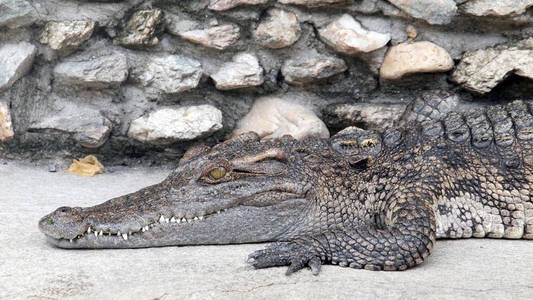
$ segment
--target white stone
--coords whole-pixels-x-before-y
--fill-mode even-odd
[[[9,103],[4,101],[0,101],[0,142],[3,142],[11,140],[14,136],[14,132],[13,127],[12,120],[10,112]]]
[[[245,5],[251,5],[264,4],[268,2],[268,0],[210,0],[209,3],[208,8],[212,10],[219,11],[227,10],[238,6]]]
[[[349,0],[278,0],[279,3],[285,4],[289,4],[300,5],[312,8],[316,7],[320,7],[329,5],[334,4],[347,2]]]
[[[335,49],[336,51],[347,54],[354,54],[362,52],[366,53],[376,50],[385,46],[390,39],[390,35],[371,31],[364,29],[359,22],[354,19],[351,15],[345,14],[331,23],[326,27],[319,30],[320,38],[327,44]]]
[[[398,79],[406,75],[415,73],[436,72],[443,72],[448,71],[453,68],[454,62],[446,50],[430,42],[424,41],[419,42],[399,44],[390,48],[386,55],[380,70],[380,76],[382,79],[393,80]]]
[[[81,20],[77,21],[55,22],[48,22],[41,33],[39,41],[44,44],[48,44],[53,50],[60,50],[66,48],[71,48],[80,46],[82,43],[90,38],[95,28],[95,22],[90,20],[88,21]]]
[[[533,6],[533,0],[471,0],[462,6],[462,10],[467,14],[478,16],[494,16],[499,17],[510,16],[514,16],[522,14],[530,7]]]
[[[302,105],[278,98],[272,97],[262,97],[257,99],[248,114],[242,119],[238,123],[232,134],[234,136],[247,132],[253,131],[263,138],[277,138],[286,135],[290,135],[300,140],[310,136],[325,138],[329,138],[329,132],[326,126],[316,115],[312,110]]]
[[[16,28],[30,25],[34,23],[38,19],[37,15],[38,15],[30,1],[20,0],[0,0],[0,26],[6,26],[10,28]]]
[[[221,68],[214,74],[211,77],[215,83],[216,88],[220,90],[228,90],[261,85],[264,82],[263,69],[260,65],[256,55],[244,52],[234,56],[231,62],[223,64]]]
[[[68,60],[57,64],[53,71],[56,82],[66,85],[73,85],[91,88],[101,88],[116,87],[126,80],[128,76],[128,66],[126,56],[118,51],[110,51],[110,52],[90,54],[92,53],[83,53],[79,56],[69,57]]]
[[[146,65],[132,71],[132,78],[139,81],[140,85],[146,88],[149,92],[156,93],[162,92],[169,94],[175,94],[195,88],[198,84],[203,73],[201,63],[191,58],[178,55],[165,55],[167,56],[150,57]]]
[[[32,131],[45,130],[51,130],[70,134],[74,140],[78,142],[82,146],[88,148],[97,148],[103,145],[106,141],[112,129],[112,123],[100,113],[100,111],[91,107],[78,105],[67,102],[62,104],[62,108],[57,114],[45,117],[44,119],[33,124],[29,127]]]
[[[220,110],[210,105],[198,105],[200,106],[178,107],[169,107],[161,108],[133,121],[130,126],[128,132],[128,137],[144,142],[164,145],[179,141],[184,141],[207,136],[222,128],[222,114]]]
[[[285,81],[291,84],[298,85],[303,85],[320,81],[345,71],[347,66],[343,59],[331,56],[321,55],[316,55],[304,53],[297,58],[285,61],[281,69]]]
[[[300,36],[300,26],[296,16],[294,13],[275,8],[274,8],[267,11],[268,18],[260,23],[253,33],[253,35],[256,41],[263,46],[268,48],[277,49],[290,46],[296,42]]]
[[[430,24],[449,24],[457,12],[457,7],[455,1],[451,0],[387,0],[391,3],[412,17],[424,20]]]
[[[230,24],[223,25],[210,27],[206,29],[199,29],[181,32],[177,35],[184,39],[207,47],[216,49],[223,50],[232,45],[239,39],[240,35],[240,30],[238,26]]]
[[[9,88],[16,81],[27,73],[31,68],[37,51],[35,46],[27,42],[22,42],[18,43],[12,43],[6,44],[0,48],[0,91]]]
[[[474,92],[482,94],[490,92],[495,86],[506,78],[510,74],[514,72],[517,75],[528,78],[533,79],[533,49],[526,49],[502,47],[496,48],[482,49],[465,53],[465,54],[453,73],[451,79],[455,82],[461,85],[466,89]]]

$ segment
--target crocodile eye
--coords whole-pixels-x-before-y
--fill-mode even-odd
[[[209,174],[213,179],[217,180],[225,176],[227,172],[225,168],[223,167],[217,167],[213,169],[209,172]]]

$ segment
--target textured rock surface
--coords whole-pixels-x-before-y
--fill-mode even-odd
[[[220,110],[210,105],[198,105],[200,106],[178,107],[171,107],[161,108],[153,112],[148,115],[132,121],[128,131],[128,136],[139,141],[155,144],[170,144],[177,141],[185,141],[209,135],[222,128],[222,114]]]
[[[319,31],[320,36],[323,41],[335,49],[336,51],[347,54],[355,54],[361,52],[370,52],[376,50],[385,46],[390,39],[390,35],[366,30],[352,16],[345,14]]]
[[[90,38],[95,28],[95,22],[91,20],[87,21],[80,21],[58,22],[48,22],[44,28],[40,35],[39,41],[44,44],[48,44],[53,50],[61,50],[65,48],[77,47]]]
[[[297,41],[300,36],[300,26],[296,16],[294,13],[275,8],[269,10],[267,13],[267,18],[261,22],[253,33],[254,37],[258,43],[267,48],[277,49],[290,46]]]
[[[502,47],[497,47],[465,53],[452,75],[452,80],[461,85],[466,89],[481,94],[490,92],[495,86],[506,78],[509,74],[514,73],[517,75],[533,79],[533,47],[530,49],[526,49]]]
[[[23,42],[16,44],[12,43],[6,44],[0,47],[0,91],[8,88],[16,81],[27,73],[31,68],[37,51],[35,46],[27,42]]]
[[[329,131],[323,122],[318,118],[314,112],[307,107],[300,104],[291,102],[283,99],[271,97],[263,97],[256,100],[248,114],[244,118],[240,120],[233,132],[233,136],[246,132],[253,131],[257,133],[263,138],[273,138],[280,137],[284,135],[290,135],[297,139],[303,139],[308,136],[329,137]]]
[[[405,75],[409,74],[425,72],[444,72],[453,68],[454,62],[446,50],[430,42],[423,41],[412,43],[404,43],[390,48],[386,55],[380,70],[380,77],[383,79],[393,80],[398,79]]]
[[[239,53],[233,57],[232,62],[223,64],[222,66],[215,74],[211,75],[217,89],[224,90],[228,90],[240,88],[256,86],[260,85],[264,82],[263,69],[259,64],[258,58],[254,55],[249,53]]]
[[[348,122],[348,118],[335,122],[328,116],[326,108],[341,103],[358,106],[374,113],[353,110],[353,121],[362,127],[381,129],[391,122],[374,120],[371,115],[404,105],[425,90],[441,89],[458,91],[461,102],[476,105],[483,102],[503,104],[512,99],[533,100],[533,80],[529,79],[528,64],[521,55],[510,55],[502,62],[495,58],[506,70],[498,70],[484,58],[473,60],[456,82],[452,80],[452,72],[424,73],[435,69],[434,56],[427,51],[423,53],[408,52],[395,71],[400,80],[389,80],[379,76],[388,49],[397,45],[417,45],[421,40],[443,47],[456,62],[479,50],[488,48],[525,51],[533,48],[533,42],[515,42],[533,35],[531,1],[431,0],[239,0],[165,1],[129,0],[113,1],[31,0],[0,0],[0,49],[13,44],[22,49],[0,57],[0,98],[9,104],[14,136],[9,142],[0,143],[0,158],[29,158],[36,160],[55,157],[70,158],[96,154],[106,164],[140,163],[171,164],[177,162],[185,150],[193,143],[212,145],[230,137],[236,125],[248,112],[256,99],[266,96],[297,100],[321,114],[332,133],[338,131],[337,123]],[[127,135],[131,121],[164,107],[186,107],[208,104],[220,110],[224,117],[224,127],[212,134],[187,141],[163,145],[139,142]],[[88,149],[72,138],[75,134],[52,130],[34,130],[29,128],[59,114],[57,105],[66,101],[83,108],[89,105],[112,123],[113,128],[105,143],[98,148]],[[242,52],[255,56],[253,60],[231,61]],[[370,46],[383,34],[382,47],[372,51]],[[72,110],[67,122],[73,122],[79,112]],[[88,27],[78,30],[77,22],[87,22]],[[478,16],[469,11],[472,7],[486,16]],[[515,60],[522,64],[509,71]],[[339,25],[328,32],[330,37],[323,35],[335,24]],[[433,61],[430,68],[420,68]]]
[[[3,142],[11,140],[13,138],[14,134],[13,126],[11,116],[9,105],[7,102],[0,100],[0,142]]]
[[[153,46],[158,44],[159,40],[155,35],[160,28],[159,28],[162,22],[163,12],[159,9],[153,9],[151,10],[144,10],[136,11],[131,17],[123,30],[115,40],[118,43],[125,46],[135,47],[142,46]]]
[[[298,58],[285,61],[281,69],[285,81],[291,84],[298,85],[303,85],[319,81],[340,73],[345,71],[347,69],[347,65],[343,59],[331,56],[311,54],[307,55],[303,55]]]
[[[510,16],[523,14],[529,7],[533,6],[533,0],[469,0],[462,8],[465,13],[477,16],[496,16],[500,17],[505,16]]]
[[[310,8],[325,6],[338,3],[343,3],[349,1],[347,0],[278,0],[280,3],[287,4],[304,5],[302,6],[312,7]]]
[[[164,93],[171,94],[179,93],[185,91],[195,88],[198,84],[203,73],[200,62],[190,58],[178,55],[165,55],[167,56],[155,57],[150,58],[149,61],[132,71],[131,77],[135,80],[139,82],[141,86],[145,87],[148,92],[152,94]]]
[[[210,0],[209,3],[209,9],[217,11],[221,11],[230,9],[238,6],[245,5],[250,5],[263,4],[269,1],[267,0]]]
[[[37,14],[30,1],[20,0],[0,0],[0,27],[5,26],[11,28],[15,28],[19,27],[28,26],[35,22],[38,19]]]
[[[177,35],[184,39],[210,48],[214,48],[219,50],[223,50],[232,45],[239,39],[240,35],[240,30],[238,26],[230,24],[225,24],[227,25],[222,25],[210,27],[206,29],[201,29],[179,32]]]
[[[31,125],[30,130],[35,131],[52,131],[69,134],[76,141],[82,146],[88,148],[97,148],[103,145],[106,141],[112,128],[111,122],[106,118],[95,108],[83,106],[76,106],[70,103],[65,103],[57,113],[46,117],[41,121]]]
[[[402,104],[373,104],[365,103],[347,104],[336,104],[326,107],[323,113],[324,115],[323,119],[328,126],[339,130],[351,126],[355,126],[376,129],[391,127],[400,119],[405,110],[406,105]]]
[[[91,88],[105,88],[117,86],[126,80],[128,75],[128,67],[126,55],[116,51],[111,51],[106,53],[83,53],[80,55],[59,63],[55,67],[53,71],[56,82],[65,85],[72,85]]]
[[[456,3],[452,0],[387,0],[391,3],[412,17],[425,20],[430,24],[448,24],[455,15],[457,11]]]

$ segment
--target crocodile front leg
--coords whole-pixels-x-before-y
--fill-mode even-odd
[[[436,239],[436,227],[434,211],[428,203],[419,199],[399,197],[389,208],[391,216],[390,224],[384,229],[380,229],[377,224],[370,224],[353,228],[333,230],[312,236],[302,236],[290,241],[278,242],[272,244],[264,250],[257,251],[249,255],[249,263],[256,268],[263,268],[275,266],[289,265],[288,275],[309,265],[315,275],[319,273],[321,264],[329,263],[356,268],[362,268],[372,270],[403,270],[421,263],[428,257],[431,252]]]

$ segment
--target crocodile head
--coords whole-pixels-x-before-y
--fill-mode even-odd
[[[161,183],[142,189],[134,193],[115,198],[93,207],[62,207],[39,220],[39,228],[53,245],[65,248],[130,248],[175,245],[221,244],[258,242],[275,240],[297,222],[311,203],[309,194],[313,187],[312,178],[313,169],[318,169],[332,156],[325,154],[331,149],[327,140],[314,140],[311,147],[286,136],[278,140],[260,141],[256,134],[247,133],[210,148],[198,146],[188,150],[179,163],[178,167]]]

